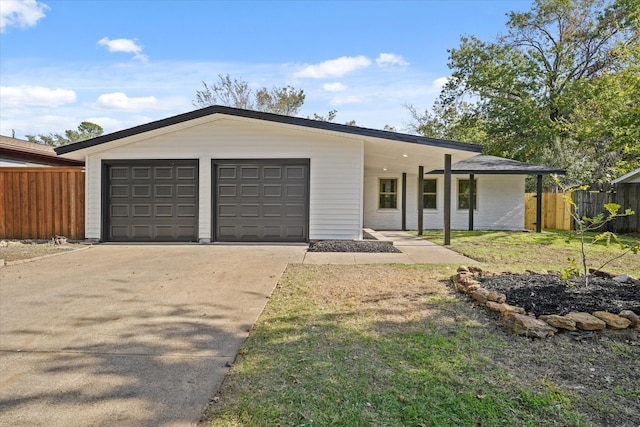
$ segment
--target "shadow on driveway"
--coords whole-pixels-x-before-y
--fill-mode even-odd
[[[216,391],[250,328],[262,311],[270,294],[288,263],[302,262],[305,246],[97,246],[87,250],[0,269],[0,425],[25,426],[125,425],[172,426],[195,424]]]

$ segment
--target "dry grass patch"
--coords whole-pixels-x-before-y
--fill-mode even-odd
[[[212,426],[367,425],[436,425],[440,426],[481,425],[563,425],[567,426],[596,425],[634,426],[640,417],[640,368],[637,363],[640,353],[634,336],[604,333],[588,340],[578,341],[566,334],[550,340],[533,340],[519,337],[502,328],[493,315],[454,293],[445,280],[454,271],[444,266],[359,265],[353,266],[331,266],[291,265],[287,269],[261,317],[243,347],[203,423]]]

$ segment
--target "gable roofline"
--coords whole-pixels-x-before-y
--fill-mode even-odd
[[[457,162],[451,166],[452,173],[457,174],[499,174],[522,175],[551,174],[565,175],[566,170],[547,166],[527,163],[501,157],[486,155],[479,155]],[[443,174],[444,170],[439,169],[427,172],[424,174]]]
[[[610,182],[613,184],[623,183],[628,180],[629,180],[635,176],[636,175],[640,175],[640,168],[634,170],[629,172],[626,174],[615,179]]]
[[[132,136],[215,114],[220,114],[272,122],[329,131],[410,143],[447,148],[464,151],[482,153],[482,145],[419,136],[401,133],[326,122],[309,119],[223,106],[215,105],[144,124],[79,142],[55,148],[58,155],[72,152]]]

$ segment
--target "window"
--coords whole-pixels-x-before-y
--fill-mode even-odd
[[[424,179],[423,184],[423,209],[437,209],[437,179]]]
[[[379,179],[379,209],[397,209],[397,179]]]
[[[470,179],[458,179],[458,195],[457,208],[462,210],[463,209],[469,209]],[[477,210],[477,198],[478,186],[477,179],[475,179],[474,206],[474,210]]]

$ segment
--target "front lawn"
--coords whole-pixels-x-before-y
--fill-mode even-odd
[[[521,272],[527,269],[539,270],[544,269],[561,271],[569,266],[568,259],[573,258],[580,266],[580,242],[576,235],[561,231],[546,231],[541,233],[525,232],[491,231],[452,231],[450,249],[470,257],[486,265],[489,270],[497,272],[506,271]],[[608,247],[603,241],[588,246],[587,253],[588,268],[597,268],[610,259],[624,253],[613,241]],[[620,273],[625,273],[640,277],[640,254],[628,253],[607,265],[602,270]],[[422,237],[439,244],[443,243],[443,231],[426,231]],[[638,238],[619,236],[621,242],[630,245],[638,242]],[[588,234],[589,242],[595,234]]]
[[[640,413],[640,351],[637,330],[618,333],[607,331],[579,341],[567,332],[542,341],[518,337],[498,324],[496,316],[454,292],[445,279],[455,271],[455,266],[397,265],[290,265],[281,279],[265,310],[249,336],[203,421],[206,426],[536,426],[540,425],[581,426],[601,425],[636,426]]]

